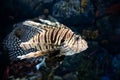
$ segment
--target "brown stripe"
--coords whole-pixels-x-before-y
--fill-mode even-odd
[[[57,35],[59,31],[59,28],[55,29],[53,37],[53,42],[55,43]]]
[[[51,32],[50,34],[51,29],[49,29],[48,34],[48,42],[50,45],[50,38]]]
[[[45,48],[48,49],[49,49],[49,45],[48,47],[49,41],[49,30],[48,30],[45,35],[46,35],[46,42],[47,40]]]
[[[53,34],[55,29],[53,27],[51,35],[51,43],[53,43]]]
[[[38,35],[40,34],[37,34],[36,37],[36,43],[38,43],[38,39],[40,37]]]
[[[52,44],[52,40],[51,36],[52,36],[53,29],[50,29],[49,34],[49,44]],[[51,49],[53,49],[51,45],[48,47]]]
[[[56,44],[60,45],[58,44],[59,40],[59,36],[60,38],[62,31],[63,33],[63,29],[59,29],[59,31],[57,37],[55,44]]]
[[[45,45],[46,50],[48,50],[49,49],[48,45]]]
[[[41,45],[45,44],[43,42],[43,33],[41,33],[40,37],[40,41]],[[41,46],[41,50],[44,50],[43,47],[44,46]]]
[[[45,43],[47,43],[47,34],[46,36],[47,31],[46,30],[44,34],[44,38],[43,38]]]
[[[34,41],[35,43],[34,37],[32,39],[34,44]]]
[[[69,30],[68,28],[67,30],[63,36],[63,39],[66,40],[66,35],[68,34]]]
[[[56,33],[56,29],[54,29],[53,32],[52,42],[54,43],[55,33]]]
[[[38,50],[42,51],[41,50],[40,44],[37,44]]]
[[[74,44],[78,41],[74,39],[74,43],[73,41],[72,45],[76,45]]]
[[[62,44],[60,43],[64,41],[63,37],[64,37],[67,31],[66,29],[63,29],[63,33],[62,31],[60,38],[59,36],[59,40],[58,44]]]
[[[42,32],[41,37],[40,39],[42,44],[44,44],[44,40],[43,42],[44,38],[44,34]]]
[[[69,44],[70,40],[74,38],[74,33],[72,33],[70,34],[70,38],[69,38],[68,42]]]
[[[72,32],[69,30],[66,35],[65,38],[68,39],[69,38],[69,34]]]
[[[69,42],[68,44],[71,46],[73,46],[74,41],[75,43],[74,35]]]
[[[41,47],[41,51],[44,51],[44,49],[42,45]]]
[[[40,32],[38,35],[38,43],[40,43]]]
[[[35,35],[34,38],[35,44],[37,41],[37,35]]]
[[[40,44],[38,43],[39,50],[42,51]]]
[[[46,40],[47,42],[45,43],[49,43],[49,30],[48,30],[45,35],[46,35]]]
[[[40,47],[41,41],[41,33],[39,33],[38,38],[38,45],[40,49],[41,50],[42,50],[41,45]]]
[[[68,33],[69,38],[68,39],[68,44],[73,37],[74,35],[74,33],[70,31],[70,33]]]
[[[34,38],[35,44],[36,42],[36,36],[35,34]]]
[[[46,30],[44,34],[45,37],[44,38],[45,41],[42,47],[43,47],[44,51],[45,50],[49,48],[46,46],[48,42],[47,39],[48,41],[47,36],[48,38],[47,32],[48,34],[48,30]]]
[[[26,51],[28,49],[26,47],[23,43],[23,47]]]
[[[45,31],[42,35],[43,38],[41,38],[42,42],[42,49],[45,50],[46,50],[46,46],[44,45],[47,43],[46,32],[48,31]],[[45,41],[46,39],[46,43]]]
[[[52,38],[51,38],[53,30],[54,29],[50,29],[49,34],[49,41],[50,45],[52,42]]]
[[[32,48],[31,44],[29,44],[29,49]]]
[[[37,49],[37,46],[35,44],[35,49]]]

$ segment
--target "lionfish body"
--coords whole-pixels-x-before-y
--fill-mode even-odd
[[[56,50],[60,50],[60,53],[57,55],[63,55],[67,56],[68,55],[72,55],[76,53],[80,53],[82,51],[86,50],[88,46],[87,47],[87,42],[83,39],[82,39],[80,35],[76,35],[71,29],[63,25],[60,26],[58,27],[59,26],[55,27],[48,27],[44,26],[43,28],[43,26],[41,27],[42,31],[35,35],[29,40],[25,42],[23,42],[20,44],[20,48],[21,46],[24,50],[28,50],[32,48],[35,49],[37,49],[37,51],[31,52],[25,55],[21,55],[16,58],[18,58],[22,59],[36,57],[45,56],[50,54],[54,54],[52,53]]]

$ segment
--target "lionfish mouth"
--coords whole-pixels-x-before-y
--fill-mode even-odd
[[[76,41],[74,45],[70,45],[70,47],[75,53],[79,53],[87,49],[88,47],[87,42],[83,39],[81,40]]]
[[[80,42],[79,40],[76,45],[78,46],[74,47],[76,53],[79,53],[87,49],[88,47],[87,43],[83,38]]]
[[[82,46],[81,51],[83,51],[87,49],[88,47],[88,45],[86,41],[84,40],[82,40],[81,43]]]

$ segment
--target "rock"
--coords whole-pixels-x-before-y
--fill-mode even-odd
[[[101,35],[107,35],[111,34],[112,30],[112,26],[110,20],[109,22],[110,16],[105,16],[97,20],[97,25],[101,33]]]
[[[66,80],[78,80],[78,78],[76,74],[74,73],[69,73],[65,75],[64,74],[63,79]]]
[[[115,56],[114,56],[112,61],[112,65],[116,71],[120,70],[120,54],[119,54]]]
[[[4,6],[2,6],[6,8],[3,10],[7,12],[8,10],[9,12],[9,17],[13,19],[14,19],[18,18],[22,20],[24,18],[33,18],[39,16],[43,14],[44,8],[50,8],[51,6],[51,2],[52,4],[53,0],[14,0],[16,1],[12,0],[8,0],[6,4],[6,2],[4,2]]]
[[[54,80],[64,80],[59,76],[54,76]]]
[[[80,0],[62,0],[57,2],[53,5],[52,16],[54,17],[63,23],[68,24],[66,25],[70,24],[68,25],[74,25],[85,24],[92,23],[94,19],[94,14],[95,14],[93,10],[94,10],[92,3],[91,4],[90,0],[85,0],[86,1],[84,2],[82,2],[83,1],[85,1],[83,0],[81,0],[81,2],[79,1]]]
[[[119,4],[119,0],[93,0],[94,7],[96,7],[96,11],[97,15],[95,16],[99,17],[102,16],[106,14],[111,14],[111,12],[114,13],[114,11],[115,13],[114,8],[113,9],[109,9],[110,6],[114,7],[112,5],[118,2]]]

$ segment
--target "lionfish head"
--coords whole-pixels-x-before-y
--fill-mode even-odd
[[[83,39],[82,39],[80,35],[76,35],[72,38],[75,38],[73,39],[73,43],[71,43],[69,47],[73,50],[72,51],[76,52],[74,53],[79,53],[87,49],[88,47],[87,42]]]

